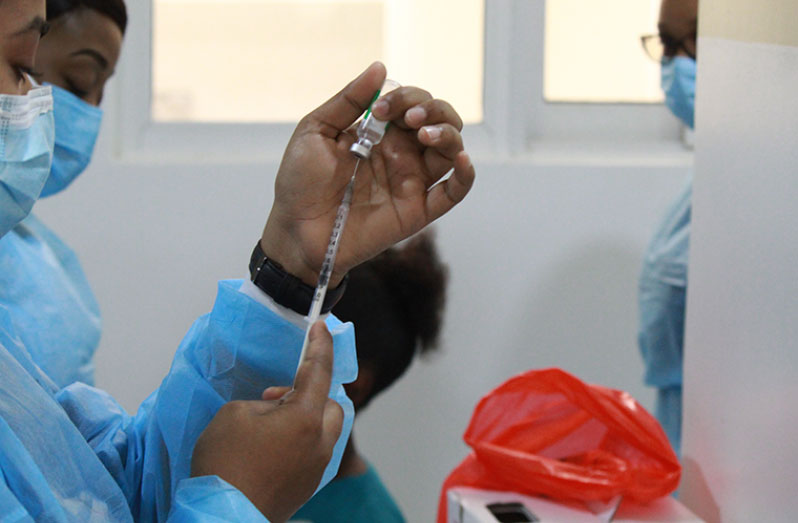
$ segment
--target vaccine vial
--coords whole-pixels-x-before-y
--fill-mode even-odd
[[[377,119],[372,113],[372,105],[378,98],[401,86],[396,82],[387,78],[382,87],[375,95],[363,119],[358,126],[356,132],[358,139],[350,148],[351,152],[360,159],[369,159],[373,146],[378,144],[382,140],[390,122],[385,122]]]

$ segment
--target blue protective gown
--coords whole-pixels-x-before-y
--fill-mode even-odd
[[[94,368],[93,357],[101,337],[101,319],[97,302],[74,252],[33,215],[29,216],[0,239],[0,304],[5,306],[19,336],[34,362],[61,388],[78,381],[94,385]]]
[[[107,393],[78,382],[60,390],[34,362],[15,329],[7,307],[0,304],[0,499],[0,513],[6,521],[266,521],[242,493],[217,477],[188,478],[194,443],[220,407],[231,399],[258,399],[264,387],[291,384],[305,332],[240,291],[241,281],[221,281],[213,310],[195,322],[180,345],[168,375],[157,390],[143,402],[135,416],[128,415]],[[352,425],[354,410],[341,385],[356,379],[357,369],[353,328],[331,317],[326,321],[334,338],[335,358],[331,397],[344,408],[344,427],[320,486],[325,485],[335,475]]]
[[[675,451],[680,453],[681,433],[683,347],[690,227],[692,183],[691,179],[669,209],[647,249],[639,284],[639,324],[638,341],[645,365],[645,383],[658,389],[656,415],[668,436]]]

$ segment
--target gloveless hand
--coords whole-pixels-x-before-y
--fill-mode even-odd
[[[424,90],[413,87],[401,87],[378,99],[372,108],[374,116],[391,124],[382,142],[373,148],[370,160],[362,160],[359,165],[349,217],[342,237],[330,285],[334,288],[351,268],[415,233],[450,210],[466,196],[475,178],[474,168],[464,149],[461,135],[462,121],[456,111],[445,101],[434,99]],[[315,286],[338,209],[357,160],[348,150],[356,137],[353,126],[384,82],[386,72],[382,63],[375,63],[330,100],[308,115],[299,123],[286,149],[275,183],[275,200],[261,240],[261,245],[265,253],[307,284]],[[453,169],[452,176],[441,181]]]
[[[284,522],[309,499],[319,484],[342,429],[343,412],[340,406],[328,397],[331,384],[333,361],[333,346],[332,339],[323,322],[317,322],[311,330],[308,351],[298,370],[294,389],[267,389],[263,395],[263,401],[233,401],[222,407],[200,436],[193,450],[191,476],[217,475],[238,489],[273,523]]]

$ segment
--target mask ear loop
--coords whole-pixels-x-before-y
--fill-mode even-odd
[[[27,80],[30,85],[30,88],[26,94],[28,94],[32,91],[41,87],[41,85],[37,82],[33,76],[27,73],[24,73],[25,76]]]

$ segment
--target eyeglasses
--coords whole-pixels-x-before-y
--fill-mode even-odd
[[[696,34],[691,34],[681,39],[676,39],[666,34],[650,34],[641,36],[641,42],[644,50],[651,59],[659,63],[665,58],[670,59],[677,55],[679,50],[683,50],[691,59],[696,59],[695,53],[688,48],[684,43],[695,38]]]

